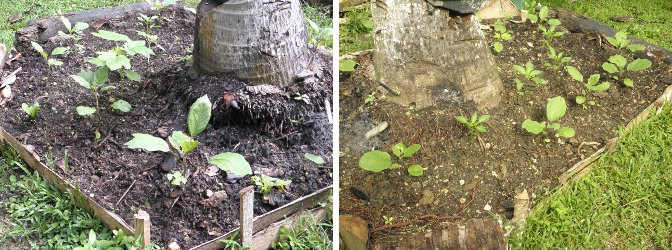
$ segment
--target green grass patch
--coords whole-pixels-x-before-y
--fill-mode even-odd
[[[13,244],[22,249],[29,245],[31,249],[70,249],[87,244],[95,246],[120,246],[124,249],[139,245],[132,236],[123,236],[123,232],[117,233],[111,231],[98,219],[78,208],[75,203],[75,198],[68,193],[62,192],[42,178],[35,172],[30,170],[22,161],[13,149],[5,146],[0,146],[2,153],[0,157],[0,194],[4,198],[0,206],[8,221],[7,226],[0,232],[0,245],[6,247]],[[97,241],[91,242],[89,238],[90,232],[95,232]]]
[[[533,215],[528,218],[524,231],[510,241],[516,249],[559,249],[569,247],[573,249],[669,249],[672,245],[672,149],[672,115],[671,111],[672,105],[668,104],[660,115],[652,116],[629,132],[622,134],[615,151],[603,155],[592,165],[592,170],[588,175],[551,195],[543,206],[535,208]]]
[[[281,227],[279,233],[279,240],[272,244],[272,249],[288,250],[293,249],[303,249],[307,250],[311,249],[320,250],[325,250],[332,249],[331,237],[330,237],[333,226],[331,222],[327,223],[323,223],[316,221],[312,216],[305,216],[307,217],[302,217],[291,227]]]
[[[542,4],[554,7],[560,7],[572,10],[603,22],[619,30],[622,30],[641,39],[657,44],[668,49],[672,50],[672,17],[672,1],[668,0],[641,0],[637,1],[627,0],[578,0],[574,1],[560,0],[540,0]],[[619,17],[634,17],[636,21],[630,22],[617,22],[610,19]]]
[[[37,0],[15,1],[3,0],[0,3],[0,32],[0,42],[12,47],[14,40],[14,33],[19,29],[23,28],[29,21],[34,19],[79,11],[125,5],[141,2],[145,2],[142,0],[51,0],[47,1]],[[23,17],[21,21],[13,24],[8,23],[10,15],[21,13]],[[186,2],[192,5],[198,4],[199,0],[187,0]]]
[[[372,32],[373,28],[373,23],[369,5],[364,8],[358,9],[354,9],[345,13],[342,19],[346,20],[340,24],[339,31],[339,54],[341,55],[365,50],[372,49],[374,45]]]
[[[305,5],[303,7],[303,11],[308,22],[307,27],[309,34],[308,40],[311,45],[318,46],[323,46],[329,49],[333,49],[333,18],[327,15],[325,11],[313,6]],[[311,20],[316,27],[314,27],[310,24]]]

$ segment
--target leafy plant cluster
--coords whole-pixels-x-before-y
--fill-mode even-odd
[[[333,36],[332,19],[333,18],[329,17],[317,8],[311,6],[305,5],[303,8],[304,15],[305,15],[308,28],[308,42],[314,46],[322,46],[328,49],[333,49]]]
[[[511,33],[509,33],[504,24],[501,20],[498,20],[496,24],[493,26],[495,31],[495,35],[493,36],[499,41],[497,41],[493,43],[493,47],[496,53],[499,53],[503,51],[504,47],[502,43],[502,41],[509,41],[513,39],[513,37]]]
[[[528,61],[524,66],[514,65],[513,64],[513,68],[524,77],[523,80],[518,79],[514,79],[515,85],[519,95],[524,95],[525,93],[533,83],[537,85],[547,85],[548,81],[540,77],[544,73],[540,70],[537,70],[531,61]]]
[[[549,13],[550,9],[546,6],[542,6],[537,14],[532,13],[528,14],[529,17],[532,22],[538,23],[538,28],[544,37],[546,42],[550,44],[555,37],[560,37],[564,35],[564,32],[557,31],[557,27],[562,23],[559,19],[549,19]]]
[[[370,10],[370,7],[366,6],[365,8],[349,10],[342,17],[345,22],[339,25],[339,35],[340,45],[339,53],[342,54],[357,52],[373,48],[372,32],[374,27]]]
[[[290,227],[282,226],[279,230],[279,235],[277,240],[271,245],[271,249],[287,250],[304,249],[306,250],[311,249],[332,249],[333,242],[332,244],[330,237],[333,226],[331,223],[321,223],[311,216],[305,216],[307,217],[302,217]]]
[[[549,100],[546,107],[546,115],[547,121],[543,121],[541,122],[529,119],[526,119],[522,124],[523,129],[533,134],[537,134],[546,133],[546,130],[549,129],[556,131],[555,136],[558,137],[570,138],[575,135],[575,131],[570,127],[563,126],[557,122],[560,119],[565,116],[567,108],[566,100],[561,96],[557,96]]]
[[[485,114],[479,116],[477,112],[474,112],[470,119],[465,118],[467,117],[461,116],[456,116],[455,119],[466,127],[470,135],[474,136],[478,136],[480,133],[484,133],[488,131],[486,127],[483,124],[490,120],[490,115]]]
[[[88,240],[81,246],[73,248],[73,250],[132,250],[130,249],[139,250],[157,250],[161,249],[158,245],[151,243],[146,246],[147,247],[142,247],[142,237],[137,237],[137,239],[131,235],[127,235],[121,230],[114,230],[112,239],[107,240],[105,239],[98,239],[96,234],[94,230],[90,230]]]
[[[377,173],[387,169],[397,169],[403,167],[400,163],[393,163],[390,154],[386,152],[378,150],[373,150],[364,154],[363,154],[359,161],[359,167],[365,170]],[[398,143],[391,148],[393,154],[401,161],[409,158],[421,149],[421,144],[414,144],[407,147],[404,143]],[[424,170],[421,165],[415,164],[408,167],[407,171],[410,176],[421,176],[424,174]]]

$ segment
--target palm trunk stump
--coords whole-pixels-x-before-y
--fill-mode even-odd
[[[373,60],[376,80],[399,91],[400,96],[390,96],[387,100],[402,105],[416,104],[416,108],[434,106],[440,102],[446,102],[452,105],[460,105],[466,102],[473,102],[478,110],[483,110],[497,106],[500,101],[503,87],[492,55],[476,17],[472,15],[463,15],[451,16],[448,10],[441,8],[437,11],[430,7],[425,0],[380,0],[372,3],[372,14],[375,27]]]

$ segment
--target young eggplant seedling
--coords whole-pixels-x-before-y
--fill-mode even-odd
[[[591,75],[589,79],[584,84],[584,76],[579,70],[572,66],[567,66],[565,69],[570,75],[573,79],[583,84],[584,88],[582,91],[582,95],[578,95],[575,100],[577,104],[581,105],[585,109],[587,109],[586,103],[587,97],[589,93],[588,91],[596,92],[600,92],[608,90],[611,84],[608,82],[603,82],[599,83],[600,79],[600,74],[595,74]],[[595,105],[595,102],[591,100],[587,104],[591,105]]]
[[[548,123],[546,121],[540,122],[529,119],[526,119],[522,124],[522,128],[528,132],[536,135],[537,134],[546,133],[547,127],[556,131],[555,137],[570,138],[574,136],[575,132],[573,128],[569,127],[564,127],[556,122],[566,114],[567,106],[564,98],[560,96],[557,96],[549,100],[547,104],[546,111],[546,116]],[[546,141],[550,141],[548,138]]]
[[[606,71],[611,74],[613,79],[618,80],[622,79],[624,85],[628,87],[634,87],[634,81],[629,78],[624,78],[624,75],[627,71],[632,72],[637,72],[642,71],[651,67],[653,63],[647,59],[637,59],[633,61],[628,64],[627,59],[622,56],[617,54],[610,57],[607,62],[602,63],[602,68]]]

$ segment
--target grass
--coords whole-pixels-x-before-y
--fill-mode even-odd
[[[0,43],[4,43],[10,47],[14,40],[14,33],[26,25],[29,21],[34,19],[83,10],[118,6],[142,2],[144,0],[51,0],[47,1],[39,0],[11,1],[13,0],[0,0],[0,29]],[[8,23],[10,15],[22,13],[23,17],[21,21],[13,24]],[[198,4],[199,0],[187,0],[186,2],[192,5]]]
[[[333,49],[333,17],[325,15],[325,11],[321,10],[317,7],[307,5],[303,5],[303,11],[308,22],[312,21],[317,25],[318,29],[312,28],[309,23],[307,26],[309,33],[309,37],[308,37],[310,44],[315,45],[323,46],[329,49]]]
[[[39,176],[36,172],[30,171],[15,152],[7,146],[0,146],[2,153],[0,160],[0,195],[3,199],[0,206],[3,211],[3,227],[0,233],[0,245],[3,249],[14,248],[49,249],[72,249],[87,242],[90,232],[97,232],[98,244],[113,240],[120,242],[124,241],[128,244],[133,244],[133,238],[125,237],[121,234],[114,234],[98,219],[78,208],[73,197],[68,193],[61,192]]]
[[[522,235],[512,238],[510,242],[518,249],[554,249],[568,247],[582,249],[671,249],[672,243],[672,149],[672,141],[670,137],[672,133],[672,104],[668,104],[660,115],[653,116],[632,130],[622,135],[615,151],[603,155],[592,167],[592,171],[585,177],[552,195],[544,206],[535,208],[534,213],[528,220]]]
[[[299,250],[303,249],[308,250],[310,249],[321,250],[333,249],[330,235],[333,227],[332,223],[323,223],[316,221],[312,216],[305,216],[307,217],[302,217],[289,228],[284,226],[280,228],[280,234],[277,242],[273,243],[272,249],[290,250],[289,249]]]
[[[356,9],[346,12],[342,18],[346,21],[339,26],[339,39],[340,43],[339,46],[340,50],[339,53],[340,55],[371,49],[374,47],[372,34],[373,24],[370,9],[367,4],[365,8]]]
[[[636,37],[657,44],[672,51],[672,9],[672,1],[668,0],[642,0],[638,1],[626,0],[578,0],[574,1],[560,0],[541,0],[540,3],[554,7],[560,7],[572,10],[603,22],[619,30],[623,30]],[[637,20],[633,22],[615,22],[610,19],[619,17],[633,17]]]

